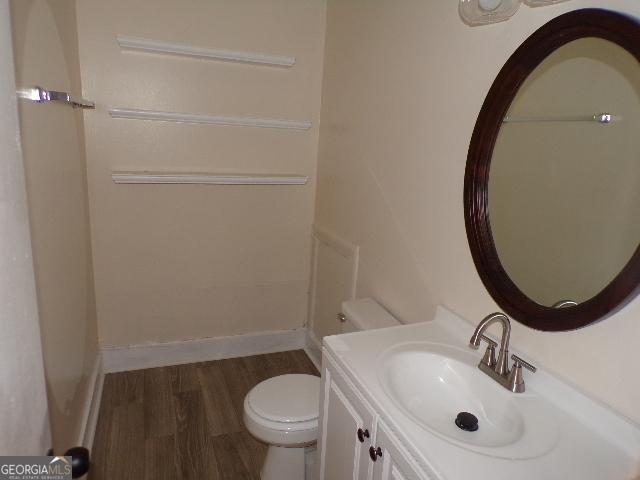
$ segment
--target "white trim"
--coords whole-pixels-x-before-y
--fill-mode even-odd
[[[122,50],[131,50],[152,53],[174,55],[202,59],[236,62],[281,67],[292,67],[296,62],[295,57],[272,55],[259,53],[225,50],[227,49],[219,49],[196,47],[186,45],[133,37],[121,35],[117,35],[116,39]]]
[[[308,329],[305,341],[304,351],[317,369],[321,372],[322,348],[321,343],[316,336],[313,331],[309,330]]]
[[[318,440],[320,444],[319,447],[319,468],[315,469],[319,472],[318,479],[324,479],[325,477],[326,444],[328,421],[329,397],[330,388],[332,381],[332,370],[327,368],[321,371],[322,383],[321,382],[322,389],[320,403],[322,415],[320,417],[321,423],[319,423],[319,436]]]
[[[106,347],[102,349],[103,361],[103,368],[106,373],[141,369],[222,359],[301,349],[305,347],[306,329],[302,328],[293,330],[257,333],[223,337],[178,341],[163,343],[153,343],[120,347]]]
[[[331,247],[334,250],[341,255],[347,258],[352,258],[358,255],[359,247],[339,237],[325,229],[319,226],[314,224],[313,229],[314,236],[320,241]]]
[[[102,396],[102,392],[104,383],[104,374],[102,366],[102,354],[98,352],[95,359],[88,385],[88,392],[83,409],[81,427],[77,441],[77,445],[81,445],[90,450],[92,448],[96,430]]]
[[[305,185],[308,180],[308,176],[300,176],[294,175],[288,176],[284,175],[236,174],[232,175],[226,174],[200,173],[183,173],[169,172],[157,173],[142,171],[137,172],[131,171],[126,172],[122,171],[115,171],[111,173],[113,182],[117,184],[197,184],[220,185]]]
[[[310,276],[308,292],[307,313],[306,326],[309,332],[312,332],[314,325],[313,320],[316,304],[317,277],[318,255],[318,242],[319,242],[312,229],[312,241],[311,262],[309,274]]]
[[[109,114],[113,118],[144,120],[169,122],[195,124],[207,124],[229,126],[236,126],[266,128],[301,130],[310,130],[312,123],[311,121],[304,121],[268,118],[261,118],[249,116],[230,116],[195,114],[135,109],[131,109],[115,107],[108,110]]]

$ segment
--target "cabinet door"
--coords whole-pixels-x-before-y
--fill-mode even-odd
[[[369,449],[373,435],[374,414],[362,398],[356,392],[352,385],[333,362],[325,356],[323,360],[323,396],[321,404],[320,438],[319,445],[320,472],[319,476],[321,480],[367,480],[371,478],[371,471],[373,462],[369,459]],[[358,436],[358,429],[363,430],[362,443]]]
[[[429,478],[419,468],[404,450],[399,441],[387,426],[382,421],[378,421],[375,445],[374,449],[380,454],[374,463],[373,474],[373,480],[424,480]]]

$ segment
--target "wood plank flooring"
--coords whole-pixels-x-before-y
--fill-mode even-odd
[[[92,454],[91,480],[242,480],[246,479],[259,480],[259,472],[267,447],[249,434],[243,424],[243,403],[246,393],[259,382],[273,376],[291,373],[320,374],[302,350],[270,354],[110,374],[106,375],[99,419]]]

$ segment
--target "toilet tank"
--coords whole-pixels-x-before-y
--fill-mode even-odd
[[[346,301],[342,303],[342,313],[344,316],[344,321],[341,326],[342,333],[374,329],[399,325],[399,321],[389,313],[379,304],[374,300],[370,298],[363,298],[354,300]]]

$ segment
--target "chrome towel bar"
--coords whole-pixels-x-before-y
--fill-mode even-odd
[[[48,90],[38,86],[37,86],[20,89],[16,93],[19,98],[38,103],[58,102],[68,104],[74,108],[93,109],[95,108],[95,103],[73,97],[69,93],[51,90]]]
[[[616,121],[621,120],[621,117],[608,113],[597,113],[599,114],[590,115],[555,117],[531,117],[505,116],[502,123],[528,123],[551,122],[593,122],[606,125]]]

